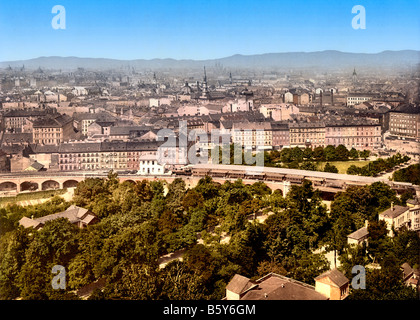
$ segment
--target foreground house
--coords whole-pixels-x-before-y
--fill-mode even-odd
[[[406,285],[415,289],[418,291],[420,290],[420,280],[419,282],[420,276],[420,270],[419,268],[415,269],[411,267],[408,263],[405,263],[400,266],[401,271],[402,269],[403,276],[403,280]]]
[[[87,226],[95,223],[99,220],[94,213],[86,209],[72,205],[65,211],[53,214],[38,218],[33,219],[24,217],[18,223],[25,228],[32,227],[37,230],[41,229],[46,222],[54,220],[60,218],[65,218],[69,220],[72,224],[76,224],[79,228],[83,228]]]
[[[348,296],[349,290],[349,281],[337,268],[326,272],[314,279],[316,283],[315,287],[311,285],[274,273],[270,273],[263,277],[255,281],[251,281],[249,278],[236,274],[229,283],[226,288],[226,295],[225,300],[343,300]]]
[[[354,245],[359,245],[365,242],[368,243],[368,234],[369,236],[368,229],[368,222],[366,219],[365,224],[362,228],[361,228],[355,231],[347,236],[347,243],[351,245],[356,244]]]
[[[385,221],[387,226],[388,231],[388,235],[392,237],[394,236],[394,232],[404,226],[409,230],[420,232],[420,205],[406,206],[401,206],[392,204],[390,208],[384,211],[379,214],[379,220]]]

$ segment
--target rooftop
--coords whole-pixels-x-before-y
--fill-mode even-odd
[[[228,284],[226,288],[228,290],[237,294],[240,294],[252,287],[253,285],[249,278],[243,276],[238,274],[235,274],[235,275],[232,279]]]
[[[420,114],[420,106],[413,104],[402,104],[393,109],[389,111],[392,112],[403,113],[414,114]]]
[[[327,271],[315,278],[316,281],[322,279],[326,277],[329,278],[334,285],[340,288],[341,287],[347,284],[349,281],[342,273],[335,268],[336,269],[334,269]]]
[[[379,215],[384,217],[387,218],[391,218],[393,219],[399,216],[408,210],[409,210],[409,207],[399,206],[400,205],[395,205],[379,214]]]
[[[33,219],[24,217],[18,223],[25,228],[31,227],[36,228],[40,227],[46,223],[46,222],[61,218],[66,218],[72,223],[78,223],[80,222],[86,225],[92,222],[96,217],[96,216],[86,209],[72,205],[65,211]]]
[[[33,127],[36,128],[60,128],[69,123],[73,121],[73,119],[69,116],[65,114],[57,114],[53,116],[48,116],[40,118],[35,119],[33,122]]]
[[[368,234],[368,229],[365,227],[363,227],[348,235],[348,239],[349,238],[357,240],[361,239],[367,236]]]
[[[228,290],[234,289],[236,293],[245,293],[241,296],[241,300],[328,300],[325,296],[319,292],[315,291],[315,287],[287,277],[273,273],[271,273],[259,279],[254,283],[250,282],[248,278],[237,275],[230,282],[227,287]]]

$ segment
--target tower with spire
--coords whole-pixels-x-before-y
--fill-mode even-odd
[[[355,68],[354,69],[352,76],[352,83],[354,86],[357,82],[357,74]]]
[[[206,69],[204,65],[204,73],[203,84],[202,97],[207,99],[209,95],[208,87],[207,82]]]

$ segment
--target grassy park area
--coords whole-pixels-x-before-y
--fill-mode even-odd
[[[334,166],[338,168],[338,173],[342,174],[346,174],[347,173],[347,169],[352,165],[354,165],[358,167],[362,167],[368,164],[369,162],[368,160],[364,161],[365,160],[361,160],[359,161],[330,161],[329,163]],[[323,161],[324,162],[318,162],[317,165],[317,169],[322,172],[327,162]]]
[[[61,189],[59,190],[52,190],[38,191],[18,194],[15,196],[0,197],[0,207],[3,207],[8,205],[19,204],[24,201],[31,201],[35,200],[48,199],[54,196],[58,195],[62,195],[66,193],[68,189]]]

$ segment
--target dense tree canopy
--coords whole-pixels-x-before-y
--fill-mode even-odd
[[[393,178],[395,181],[412,183],[418,185],[420,185],[420,164],[413,164],[415,165],[411,165],[406,168],[400,169],[393,173]]]
[[[236,273],[255,279],[270,272],[275,272],[312,284],[315,277],[331,267],[323,254],[313,252],[321,247],[335,248],[343,261],[344,271],[348,272],[352,263],[366,264],[375,260],[391,273],[389,266],[404,262],[414,263],[419,246],[419,238],[415,233],[402,231],[391,241],[380,224],[375,224],[379,210],[389,208],[391,202],[399,203],[395,193],[387,185],[379,183],[363,187],[350,187],[344,192],[337,194],[329,211],[322,201],[321,194],[306,180],[300,185],[293,185],[285,197],[280,190],[273,191],[263,182],[247,184],[240,180],[218,184],[209,177],[202,178],[194,188],[188,188],[182,179],[175,179],[171,182],[157,181],[120,182],[115,174],[110,173],[107,179],[86,179],[77,186],[73,200],[69,203],[60,198],[54,198],[42,205],[24,207],[10,206],[0,210],[1,227],[0,246],[0,298],[5,299],[71,299],[78,298],[71,292],[100,279],[107,279],[104,291],[95,291],[91,299],[222,299],[225,293],[225,287]],[[97,224],[80,229],[63,218],[48,222],[39,231],[18,227],[20,217],[38,217],[65,210],[70,204],[74,204],[87,208],[101,218]],[[355,253],[346,246],[346,236],[364,224],[365,220],[372,221],[370,247]],[[51,270],[54,265],[63,265],[67,272],[67,286],[65,290],[53,290],[51,286],[52,275]],[[182,249],[184,259],[171,261],[165,267],[159,266],[159,257]],[[302,158],[318,156],[307,151],[301,154]],[[401,296],[407,296],[398,284],[392,287],[401,290]],[[298,150],[291,150],[292,156],[297,156]],[[257,221],[264,216],[265,222]]]

